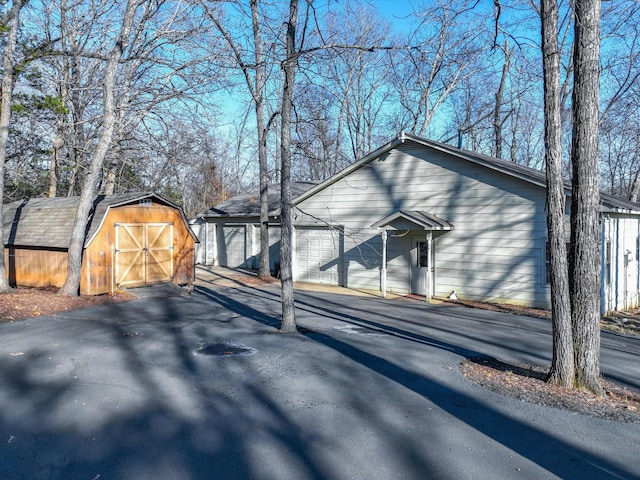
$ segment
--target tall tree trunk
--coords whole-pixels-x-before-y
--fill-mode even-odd
[[[264,90],[265,86],[263,45],[261,29],[261,20],[258,6],[260,0],[250,0],[254,53],[253,62],[245,60],[243,56],[244,49],[237,44],[229,33],[222,25],[214,12],[207,10],[207,13],[227,42],[236,59],[243,73],[247,87],[253,99],[258,142],[259,181],[260,189],[260,252],[258,277],[264,279],[271,277],[270,269],[268,224],[269,220],[268,189],[268,182],[269,178],[267,161],[268,157],[267,148],[267,139],[269,124],[265,124],[264,109]],[[255,71],[252,78],[251,70]]]
[[[574,385],[574,360],[569,289],[565,226],[565,195],[562,174],[562,137],[560,75],[560,53],[558,43],[558,9],[557,0],[541,0],[542,46],[544,81],[545,156],[547,188],[547,221],[550,263],[550,279],[553,334],[553,359],[548,378],[549,383],[569,388]]]
[[[292,252],[293,224],[291,187],[290,183],[291,173],[291,130],[292,98],[297,60],[295,44],[298,12],[298,0],[291,0],[289,18],[286,36],[286,58],[283,65],[284,73],[284,82],[282,100],[281,137],[281,244],[280,252],[282,295],[282,320],[280,331],[286,333],[291,333],[297,331],[295,315],[295,309],[293,283]]]
[[[14,0],[12,7],[9,14],[9,28],[3,54],[3,70],[0,115],[0,239],[2,242],[2,248],[0,252],[0,293],[6,292],[10,290],[10,286],[8,281],[4,253],[4,233],[2,227],[3,210],[2,206],[4,202],[4,177],[7,147],[11,114],[11,105],[12,101],[15,54],[19,24],[19,19],[20,11],[24,4],[22,0]]]
[[[116,112],[114,94],[114,88],[118,66],[126,45],[131,29],[139,0],[129,0],[123,17],[122,28],[113,48],[110,53],[105,71],[103,89],[104,100],[103,129],[84,180],[72,233],[68,255],[68,265],[66,281],[58,293],[62,295],[75,296],[79,295],[82,257],[86,226],[94,197],[97,182],[112,139],[116,120]]]
[[[263,279],[271,277],[270,269],[268,224],[269,220],[267,146],[267,131],[264,118],[264,89],[262,40],[258,7],[258,0],[250,0],[252,19],[252,26],[254,39],[255,59],[255,76],[254,99],[258,138],[259,183],[260,189],[260,256],[258,277]]]
[[[598,154],[599,88],[599,42],[600,0],[575,0],[574,47],[573,135],[572,144],[573,183],[571,216],[572,238],[571,273],[571,303],[576,375],[575,383],[578,388],[585,388],[602,395],[600,379],[600,294],[601,266],[600,251],[601,235],[599,222]]]
[[[504,51],[505,59],[503,66],[499,87],[495,95],[495,105],[493,119],[493,124],[495,148],[495,154],[496,158],[502,159],[502,147],[503,139],[502,130],[503,122],[501,116],[502,107],[505,87],[510,66],[510,54],[508,41],[505,41]]]

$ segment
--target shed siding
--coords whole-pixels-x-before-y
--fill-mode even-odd
[[[38,250],[22,248],[12,248],[5,248],[5,265],[10,285],[16,285],[28,287],[61,287],[64,283],[66,279],[67,267],[67,253],[62,251],[48,250]]]
[[[545,193],[543,188],[426,148],[405,144],[354,171],[347,177],[339,180],[297,205],[302,212],[309,214],[304,220],[344,224],[345,239],[352,238],[354,242],[345,241],[346,284],[351,287],[378,289],[382,244],[376,231],[370,228],[373,223],[401,209],[423,211],[437,216],[454,225],[454,230],[440,235],[434,243],[436,250],[436,295],[443,296],[455,290],[461,298],[492,300],[508,299],[539,306],[548,306],[548,289],[542,280],[544,239],[546,235]],[[387,285],[390,291],[407,292],[410,288],[409,276],[410,262],[410,241],[397,238],[388,242]],[[366,241],[373,248],[364,248],[361,241]]]

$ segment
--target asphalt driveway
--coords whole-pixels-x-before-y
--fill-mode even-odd
[[[550,361],[550,326],[548,321],[446,305],[429,305],[411,300],[345,296],[322,292],[296,292],[298,321],[307,333],[287,336],[276,333],[279,322],[279,290],[275,286],[255,289],[240,285],[221,286],[201,284],[191,295],[144,299],[1,325],[0,366],[0,479],[387,479],[640,478],[640,426],[597,419],[502,397],[467,382],[458,370],[465,356],[490,355],[506,361]],[[602,367],[607,375],[640,390],[640,340],[604,333]]]

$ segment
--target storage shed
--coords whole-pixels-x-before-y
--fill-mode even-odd
[[[194,282],[195,268],[195,246],[197,239],[189,227],[181,208],[156,194],[136,192],[116,195],[101,195],[95,198],[87,224],[82,263],[80,293],[90,295],[109,293],[120,287],[130,287],[170,281],[176,284],[188,284]],[[3,228],[5,247],[5,260],[10,284],[17,286],[43,287],[48,286],[62,287],[66,278],[68,249],[79,197],[24,199],[3,206]]]

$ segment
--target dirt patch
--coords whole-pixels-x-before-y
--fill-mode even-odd
[[[622,386],[603,380],[605,394],[599,397],[587,391],[567,389],[546,383],[547,370],[540,366],[525,364],[515,365],[505,363],[495,359],[483,357],[469,359],[461,364],[461,370],[464,376],[473,382],[499,394],[531,403],[572,411],[589,416],[621,422],[640,422],[640,395]]]
[[[136,298],[126,293],[120,293],[91,296],[68,297],[57,295],[58,288],[53,287],[49,288],[20,288],[10,293],[0,294],[0,322],[14,321],[41,316],[50,316],[56,313],[99,305],[128,301]]]
[[[546,382],[547,368],[530,364],[508,364],[495,359],[484,358],[469,359],[461,364],[461,371],[469,380],[499,394],[531,403],[567,410],[590,416],[621,422],[640,422],[640,394],[617,384],[603,380],[604,395],[599,397],[587,391],[561,388]],[[640,336],[640,310],[629,312],[617,312],[601,319],[601,328],[630,336]],[[448,301],[448,302],[486,310],[551,319],[551,311],[536,309],[515,305],[486,303],[463,300]]]

